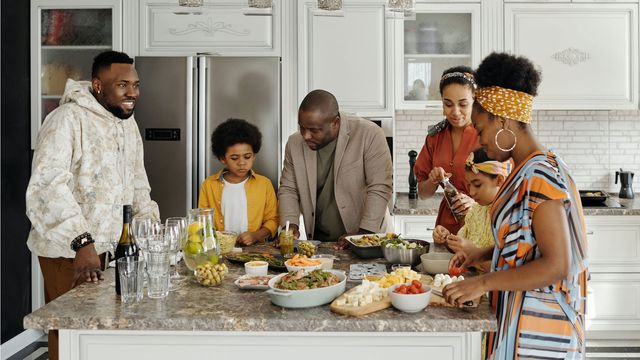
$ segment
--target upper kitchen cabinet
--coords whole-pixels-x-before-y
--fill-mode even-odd
[[[505,50],[531,59],[542,70],[542,81],[539,91],[539,95],[534,102],[534,109],[638,109],[638,4],[621,3],[609,4],[505,4]]]
[[[439,90],[439,82],[442,72],[448,68],[461,65],[472,67],[478,64],[481,55],[480,4],[464,3],[416,4],[415,18],[397,19],[395,26],[395,95],[396,108],[405,109],[442,108]]]
[[[316,89],[325,89],[335,95],[342,110],[356,113],[362,116],[389,116],[393,114],[392,97],[392,64],[393,18],[385,16],[385,1],[377,0],[350,0],[343,2],[343,7],[338,16],[326,16],[332,13],[319,11],[315,1],[299,1],[298,6],[298,96],[300,101],[310,91]]]
[[[140,0],[139,17],[139,54],[146,56],[186,56],[204,52],[234,56],[279,56],[281,4],[280,0],[273,0],[271,15],[247,15],[248,0],[205,1],[198,14],[180,14],[177,0]]]
[[[68,78],[79,80],[90,80],[93,58],[100,53],[110,49],[122,51],[122,5],[120,0],[85,0],[81,2],[69,0],[31,0],[31,36],[30,40],[31,58],[31,147],[35,148],[38,132],[45,117],[58,106]]]

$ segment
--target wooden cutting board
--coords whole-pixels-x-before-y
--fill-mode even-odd
[[[456,308],[456,306],[449,303],[441,296],[443,286],[436,288],[432,286],[433,278],[430,276],[427,277],[423,275],[422,279],[424,285],[429,285],[432,289],[432,294],[429,302],[430,306],[438,306]],[[478,307],[481,300],[481,296],[476,299],[474,299],[470,305],[464,305],[464,307],[469,307],[473,308]]]
[[[349,293],[353,292],[355,288],[344,293],[337,298],[331,303],[330,308],[333,312],[344,315],[353,316],[362,316],[378,311],[391,307],[391,302],[389,297],[387,297],[382,300],[373,302],[364,306],[360,306],[356,307],[352,306],[340,306],[336,305],[338,300],[346,297]]]

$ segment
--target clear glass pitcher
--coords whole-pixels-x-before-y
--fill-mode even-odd
[[[213,265],[217,264],[219,260],[220,250],[220,245],[215,235],[214,218],[214,209],[204,208],[206,209],[193,209],[189,210],[187,218],[187,238],[183,248],[185,263],[189,269],[193,271],[199,266],[209,263]]]

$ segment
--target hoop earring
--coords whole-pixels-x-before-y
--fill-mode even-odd
[[[512,151],[515,147],[517,142],[517,138],[515,134],[512,130],[503,128],[497,132],[495,136],[494,141],[499,150],[503,151],[504,152],[508,152]],[[508,149],[503,149],[498,143],[498,136],[502,131],[506,131],[510,132],[514,139],[514,144]]]

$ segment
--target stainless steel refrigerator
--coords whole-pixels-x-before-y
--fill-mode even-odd
[[[254,164],[254,170],[270,178],[276,189],[281,161],[280,59],[272,57],[237,57],[195,56],[191,57],[136,57],[135,64],[140,80],[140,96],[136,105],[135,116],[144,142],[145,166],[151,187],[151,198],[158,202],[162,218],[173,216],[185,216],[187,209],[197,207],[197,199],[200,186],[205,178],[223,166],[213,155],[211,149],[211,134],[217,125],[229,118],[242,118],[256,125],[262,133],[262,147]]]

